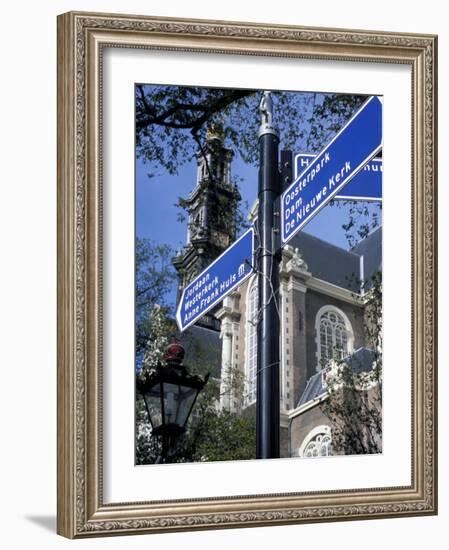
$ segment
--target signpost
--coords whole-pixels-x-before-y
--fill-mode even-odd
[[[221,301],[252,274],[255,260],[258,277],[257,358],[256,443],[256,458],[275,458],[279,456],[279,408],[280,404],[279,381],[279,272],[280,252],[275,235],[281,230],[281,247],[287,243],[299,230],[333,198],[381,200],[381,180],[382,160],[374,158],[382,148],[382,104],[377,96],[370,97],[358,111],[318,155],[298,154],[295,158],[296,179],[280,196],[281,180],[278,155],[279,135],[273,123],[273,106],[270,92],[265,92],[260,105],[261,123],[259,133],[260,160],[259,175],[257,235],[257,251],[254,250],[254,228],[250,229],[215,260],[184,289],[177,310],[176,318],[179,329],[183,331],[190,326]],[[292,170],[290,158],[284,153],[283,183],[288,181]],[[280,197],[281,213],[277,212]]]
[[[224,252],[218,257],[183,290],[178,306],[176,316],[177,325],[181,332],[193,324],[228,295],[232,291],[251,275],[253,268],[254,231],[251,227]]]
[[[368,162],[360,172],[351,179],[337,195],[332,198],[335,200],[360,200],[377,202],[382,201],[382,179],[383,163],[381,158],[374,158]],[[295,181],[300,173],[308,166],[311,161],[316,158],[315,154],[299,153],[295,155]]]
[[[372,95],[331,141],[308,165],[295,181],[284,192],[281,197],[281,244],[284,245],[315,215],[332,199],[336,196],[347,183],[362,170],[365,165],[382,149],[382,105],[380,99]]]

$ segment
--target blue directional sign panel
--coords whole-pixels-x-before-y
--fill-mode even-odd
[[[250,276],[253,269],[254,231],[252,227],[237,240],[224,252],[216,259],[184,289],[177,309],[176,318],[179,329],[183,331],[193,324]]]
[[[364,166],[362,170],[348,182],[340,192],[334,198],[334,200],[353,200],[382,201],[382,175],[383,167],[381,158],[374,158]],[[306,153],[299,153],[295,155],[295,179],[317,155]]]
[[[286,244],[298,231],[332,199],[336,196],[347,183],[362,170],[365,165],[382,149],[382,105],[380,99],[375,96],[371,96],[330,142],[309,164],[298,177],[281,196],[281,230],[282,244]]]

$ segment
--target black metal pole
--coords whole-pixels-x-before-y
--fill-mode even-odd
[[[275,251],[277,247],[277,238],[274,231],[279,229],[279,215],[275,216],[275,210],[280,191],[280,181],[278,163],[279,134],[272,122],[272,104],[270,92],[265,92],[260,105],[262,119],[259,135],[260,158],[258,200],[258,255],[257,259],[259,296],[257,334],[257,405],[256,428],[256,458],[277,458],[280,454],[279,436],[280,422],[279,361],[279,310],[278,306],[279,288],[279,259]]]

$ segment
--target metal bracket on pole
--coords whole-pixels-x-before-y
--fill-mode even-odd
[[[280,150],[280,194],[293,182],[293,152],[290,150]],[[281,200],[280,195],[275,204],[275,214],[279,212],[279,218],[274,220],[278,222],[275,237],[275,253],[279,256],[279,260],[281,260],[282,247],[280,231],[281,215]]]
[[[280,195],[274,200],[273,207],[273,242],[273,251],[278,261],[280,261],[282,252],[281,241],[280,224],[281,208]]]
[[[280,167],[281,189],[282,193],[293,181],[293,152],[290,150],[281,150],[280,157]]]

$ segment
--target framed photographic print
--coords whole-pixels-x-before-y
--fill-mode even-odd
[[[437,510],[436,415],[436,36],[70,12],[58,17],[58,533],[71,538],[91,536],[435,514]]]

